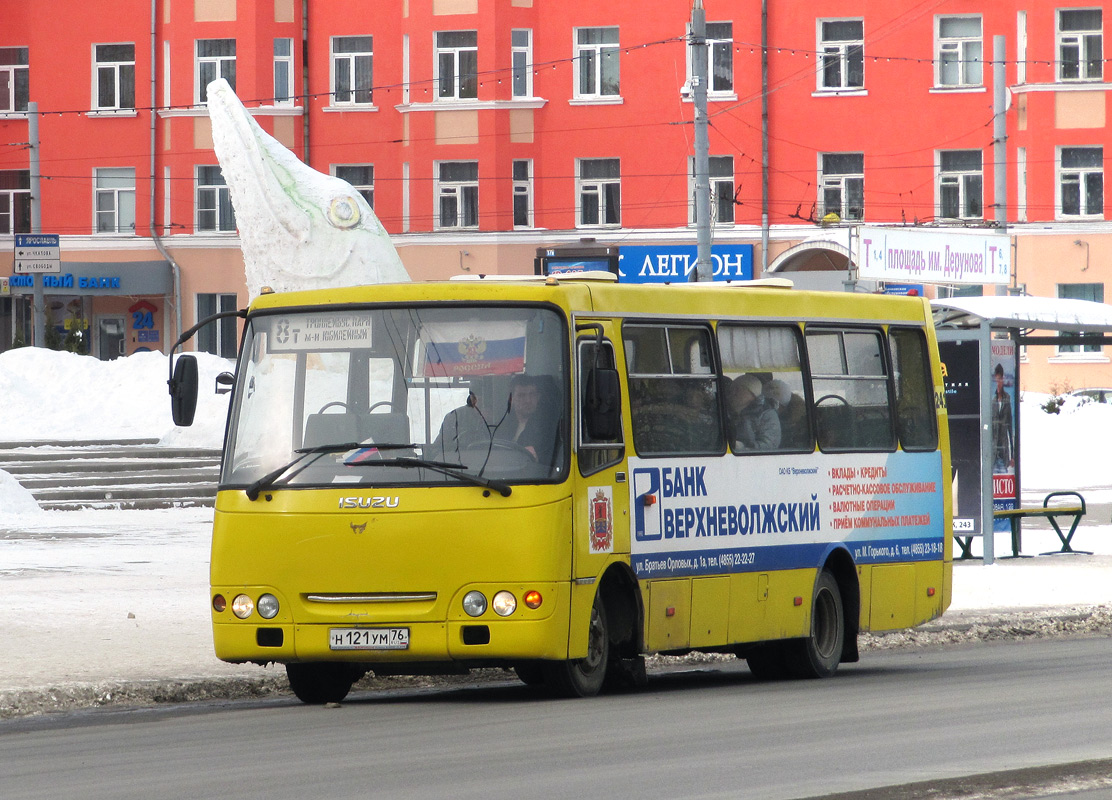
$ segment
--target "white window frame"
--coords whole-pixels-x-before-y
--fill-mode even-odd
[[[859,17],[851,18],[828,18],[816,20],[817,62],[817,88],[819,92],[858,92],[864,90],[864,19]],[[858,23],[861,27],[861,36],[850,39],[826,38],[825,25],[839,23]],[[834,60],[838,68],[838,82],[828,84],[826,65]],[[851,70],[855,65],[859,68],[861,77],[859,83],[851,83]],[[853,53],[855,47],[859,52]]]
[[[359,108],[373,107],[373,37],[369,35],[337,36],[330,38],[330,57],[331,65],[330,76],[331,105],[336,107]],[[361,46],[356,50],[336,50],[342,42],[348,42],[347,46]],[[360,78],[363,70],[368,84],[364,87],[360,85]],[[341,77],[341,72],[347,73]]]
[[[207,84],[218,77],[227,80],[233,90],[236,88],[236,40],[231,38],[195,40],[195,102],[200,105],[207,101]],[[217,42],[231,43],[232,54],[208,55],[201,56],[202,44]]]
[[[710,155],[709,159],[710,207],[710,221],[713,226],[732,226],[735,222],[735,206],[734,202],[735,190],[734,158],[730,155],[718,156]],[[694,157],[688,157],[689,207],[689,225],[696,225],[695,164]]]
[[[1056,28],[1057,78],[1059,82],[1076,82],[1099,81],[1103,80],[1103,10],[1099,8],[1070,8],[1055,10]],[[1101,28],[1063,31],[1063,18],[1067,15],[1096,12],[1101,15]],[[1075,67],[1077,75],[1066,75]],[[1067,53],[1073,53],[1076,57],[1067,59]]]
[[[619,158],[581,158],[576,160],[576,226],[582,228],[621,228],[621,170]],[[584,167],[592,163],[603,166],[604,162],[617,164],[618,176],[596,177],[584,178]],[[597,211],[597,221],[587,221],[585,217],[586,206],[584,199],[593,197],[593,204]],[[610,197],[615,186],[617,190],[616,198]],[[613,208],[612,200],[616,200],[617,209]]]
[[[0,64],[0,75],[5,75],[0,80],[0,87],[6,86],[6,92],[0,94],[0,116],[12,114],[22,115],[26,113],[29,100],[29,47],[1,47],[0,52],[12,55],[4,55],[7,60],[14,63]]]
[[[511,29],[511,96],[515,98],[533,98],[533,33],[531,29]]]
[[[864,221],[864,188],[863,153],[819,153],[819,187],[818,206],[820,219],[830,213],[836,213],[841,221]],[[845,172],[829,171],[826,161],[827,157],[836,157],[839,156],[861,156],[861,171]],[[859,216],[849,213],[851,209],[849,203],[854,181],[860,182],[861,206]],[[826,198],[827,191],[838,191],[838,208],[829,207]]]
[[[121,42],[119,43],[98,43],[92,45],[93,68],[92,73],[92,108],[94,112],[135,111],[135,43]],[[100,48],[131,47],[131,58],[100,58],[109,55]],[[101,95],[101,77],[107,80],[112,98],[105,104]],[[124,92],[125,80],[130,77],[130,102],[125,101]]]
[[[331,174],[349,183],[366,201],[373,211],[374,205],[374,164],[343,164],[331,166]],[[350,173],[355,170],[366,171],[365,177],[369,177],[371,181],[361,180],[350,180],[356,176]],[[348,176],[342,173],[349,172]]]
[[[1104,284],[1097,281],[1091,282],[1059,283],[1055,286],[1057,298],[1062,299],[1082,299],[1100,303],[1104,303]],[[1103,360],[1103,347],[1100,343],[1092,344],[1070,344],[1056,345],[1056,357],[1068,360]],[[1083,292],[1069,291],[1067,287],[1080,287],[1083,286],[1100,286],[1100,292]],[[1083,297],[1079,295],[1092,294],[1092,297]],[[1100,294],[1099,300],[1095,295]]]
[[[0,170],[0,175],[7,176],[16,176],[13,182],[26,185],[27,188],[0,188],[0,199],[7,201],[0,208],[0,235],[9,235],[17,233],[30,233],[30,172],[26,170]],[[17,214],[15,210],[22,205],[26,207],[26,226],[20,226],[16,229]],[[4,183],[10,182],[5,179]]]
[[[533,164],[532,159],[514,159],[511,164],[512,176],[513,208],[513,227],[517,229],[534,228],[534,204],[533,189],[534,185]],[[525,218],[524,223],[519,223],[518,213],[519,207],[519,199],[524,204]]]
[[[706,80],[708,99],[732,99],[737,97],[734,80],[733,43],[733,23],[729,21],[706,22],[707,30],[706,42],[707,50],[707,71]],[[715,53],[726,55],[729,64],[728,75],[729,87],[715,87]],[[687,80],[682,91],[685,96],[692,94],[691,76],[693,72],[693,45],[690,39],[692,34],[690,22],[686,27],[688,42],[686,49],[687,61]],[[725,38],[722,34],[727,33],[723,26],[729,26],[729,36]]]
[[[273,41],[273,55],[274,93],[273,102],[275,106],[293,106],[295,101],[294,82],[295,75],[294,58],[294,39],[286,37],[275,37]],[[280,43],[284,43],[284,53],[280,53]]]
[[[936,152],[936,217],[942,219],[971,220],[984,220],[984,162],[982,150],[947,150]],[[978,167],[974,168],[946,169],[943,164],[946,154],[966,154],[975,153],[978,157]],[[954,215],[945,215],[943,193],[957,190],[957,205],[958,213]],[[970,204],[975,200],[980,211],[974,213],[970,208]]]
[[[434,161],[434,193],[435,199],[434,230],[474,230],[479,228],[479,197],[478,162],[469,160]],[[444,177],[443,169],[450,165],[474,165],[474,178],[461,179]],[[454,212],[448,213],[449,209],[446,203],[454,201]]]
[[[1104,219],[1104,194],[1103,147],[1099,146],[1060,147],[1056,151],[1057,178],[1056,183],[1056,218],[1068,220],[1085,219],[1100,220]],[[1078,151],[1075,155],[1081,155],[1081,151],[1091,151],[1099,165],[1073,166],[1064,166],[1063,162],[1072,151]],[[1101,184],[1100,209],[1090,208],[1087,198],[1087,192],[1089,181],[1099,177]],[[1078,213],[1069,213],[1065,210],[1067,194],[1073,194],[1076,185]]]
[[[984,61],[983,20],[981,15],[939,15],[935,21],[935,86],[939,88],[961,88],[982,87],[984,83]],[[977,35],[944,33],[943,29],[947,22],[975,21],[978,29]],[[956,64],[956,79],[950,80],[944,75],[945,67],[950,64]]]
[[[204,327],[197,332],[196,348],[197,352],[205,352],[225,358],[235,359],[238,348],[238,321],[236,317],[227,317]],[[233,293],[197,293],[194,297],[195,320],[199,320],[214,313],[238,310],[238,296]]]
[[[478,99],[478,38],[476,30],[448,30],[434,32],[434,73],[436,77],[436,100],[442,102],[465,101]],[[441,37],[470,34],[475,43],[452,44]],[[447,75],[444,68],[446,63],[451,64],[451,74]],[[465,61],[473,60],[473,69],[468,69]]]
[[[235,233],[236,229],[234,209],[231,199],[230,190],[223,177],[219,167],[215,165],[196,165],[195,170],[195,213],[194,228],[196,233]],[[202,183],[202,177],[217,178],[219,182],[212,180]],[[211,227],[206,218],[209,214],[213,218]]]
[[[618,26],[592,26],[573,28],[574,98],[582,100],[615,100],[620,98],[620,30]],[[613,87],[603,81],[604,64],[613,68],[614,78]],[[581,38],[593,36],[591,32],[597,32],[598,42],[581,42]]]
[[[94,179],[93,230],[95,234],[135,234],[136,214],[136,169],[128,167],[94,168]]]

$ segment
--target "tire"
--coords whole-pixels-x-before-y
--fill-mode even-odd
[[[601,689],[606,677],[610,659],[610,645],[606,611],[600,596],[596,594],[592,609],[588,637],[588,650],[586,658],[544,663],[544,682],[551,693],[562,697],[589,697],[597,695]]]
[[[291,690],[300,701],[307,704],[320,705],[328,703],[339,703],[347,696],[353,684],[361,675],[358,669],[345,663],[290,663],[286,665],[287,676]]]
[[[802,678],[826,678],[834,674],[842,658],[845,640],[844,606],[837,582],[829,571],[823,569],[816,578],[813,595],[810,633],[806,638],[786,642],[786,664],[792,675]]]

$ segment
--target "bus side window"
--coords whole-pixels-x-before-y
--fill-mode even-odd
[[[672,455],[719,454],[725,448],[719,411],[718,382],[707,328],[642,324],[626,324],[623,329],[627,360],[633,442],[639,455]]]
[[[597,351],[595,340],[583,338],[579,342],[579,362],[578,385],[580,394],[579,403],[579,437],[578,456],[579,468],[582,475],[586,476],[619,462],[624,454],[624,444],[620,425],[615,438],[602,440],[592,438],[588,433],[584,411],[587,406],[588,374],[595,365],[605,369],[614,369],[615,363],[612,345],[604,340],[601,351]]]
[[[889,394],[884,342],[879,331],[862,329],[838,329],[809,327],[806,338],[815,408],[819,447],[825,451],[890,451],[896,448]]]
[[[893,363],[893,368],[896,397],[896,424],[901,446],[906,450],[933,450],[937,448],[937,420],[934,408],[933,391],[926,342],[922,330],[891,328],[889,332]]]

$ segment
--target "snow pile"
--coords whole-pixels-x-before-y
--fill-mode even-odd
[[[7,472],[0,470],[0,516],[7,520],[18,515],[39,514],[43,513],[31,493],[25,489]]]
[[[1020,405],[1020,469],[1022,490],[1083,490],[1087,488],[1112,486],[1112,461],[1106,455],[1112,451],[1112,404],[1067,400],[1059,414],[1048,414],[1041,408],[1048,396],[1025,392]]]
[[[0,442],[136,439],[157,439],[164,445],[215,448],[221,447],[229,395],[214,394],[216,374],[234,369],[234,363],[205,353],[199,353],[200,394],[194,427],[179,429],[172,423],[167,385],[168,371],[167,356],[150,351],[106,362],[90,357],[38,348],[24,347],[0,353],[0,391],[4,412],[0,417]]]

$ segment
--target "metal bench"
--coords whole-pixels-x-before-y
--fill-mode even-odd
[[[1021,543],[1020,520],[1025,518],[1040,517],[1048,519],[1061,542],[1061,549],[1042,554],[1076,553],[1091,554],[1091,551],[1082,551],[1072,548],[1071,541],[1081,519],[1086,514],[1086,504],[1082,495],[1074,491],[1057,491],[1047,494],[1041,507],[1020,508],[994,511],[994,519],[1006,519],[1010,522],[1012,537],[1012,557],[1020,557]],[[1056,497],[1072,497],[1077,499],[1077,504],[1050,506],[1051,499]],[[1057,517],[1073,518],[1067,533],[1063,533]]]

